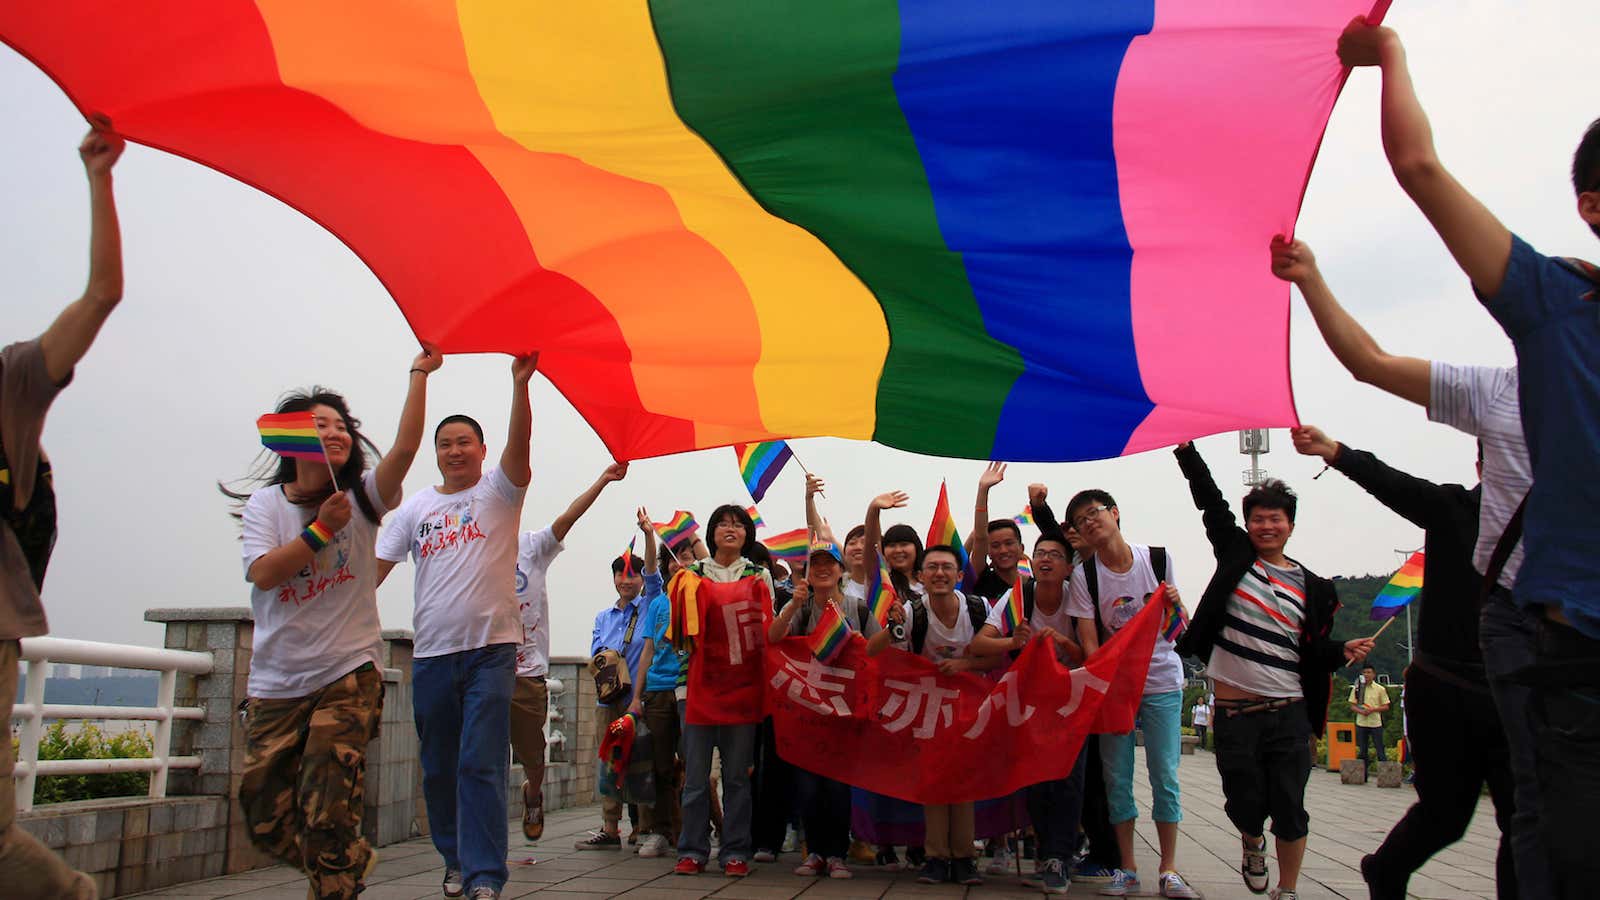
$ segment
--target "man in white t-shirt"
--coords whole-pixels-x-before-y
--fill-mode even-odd
[[[522,641],[516,653],[516,683],[511,703],[510,724],[511,745],[523,766],[525,779],[522,788],[524,807],[522,829],[526,839],[534,842],[542,836],[544,819],[542,801],[545,748],[544,726],[548,715],[548,694],[545,682],[548,673],[549,653],[549,617],[546,578],[549,565],[564,548],[563,542],[574,524],[590,508],[607,485],[626,476],[627,463],[616,463],[607,467],[598,479],[573,501],[568,508],[544,529],[520,533],[516,566],[515,590],[522,626]]]
[[[1104,641],[1132,620],[1164,581],[1173,602],[1179,602],[1170,559],[1164,548],[1128,544],[1120,530],[1120,511],[1111,495],[1101,489],[1079,491],[1068,504],[1065,517],[1092,551],[1070,578],[1068,611],[1076,620],[1079,642],[1091,657]],[[1181,708],[1185,672],[1170,640],[1158,634],[1138,712],[1153,798],[1152,817],[1156,824],[1160,847],[1159,892],[1162,897],[1198,897],[1176,870],[1177,825],[1182,819],[1178,766],[1181,743]],[[1134,737],[1131,733],[1100,736],[1101,756],[1111,820],[1117,835],[1122,864],[1100,893],[1109,896],[1136,894],[1140,887],[1134,853],[1134,829],[1137,812],[1133,797]]]
[[[1533,483],[1532,467],[1523,428],[1517,367],[1461,366],[1388,353],[1340,304],[1320,273],[1311,249],[1302,241],[1276,241],[1271,245],[1273,273],[1299,288],[1329,349],[1356,378],[1424,408],[1429,419],[1479,438],[1482,494],[1473,564],[1480,574],[1486,573],[1495,547]],[[1512,843],[1520,891],[1527,896],[1554,896],[1545,844],[1538,832],[1542,807],[1536,773],[1538,756],[1530,714],[1532,687],[1512,681],[1510,676],[1537,661],[1538,615],[1527,613],[1513,601],[1512,592],[1524,555],[1520,538],[1513,547],[1482,610],[1479,635],[1487,678],[1506,734],[1515,786]]]
[[[532,419],[527,387],[536,367],[537,356],[515,359],[508,440],[498,466],[483,471],[487,450],[480,425],[466,415],[447,416],[435,430],[435,453],[444,484],[411,495],[394,513],[378,544],[380,581],[396,563],[410,555],[416,564],[414,595],[413,706],[419,738],[424,792],[433,843],[445,861],[444,893],[451,898],[483,886],[498,894],[506,882],[508,759],[510,705],[516,678],[516,650],[522,639],[514,579],[521,509],[531,474],[528,458]]]
[[[1071,547],[1060,531],[1046,531],[1037,538],[1034,549],[1034,578],[1019,578],[992,608],[986,622],[971,645],[972,652],[979,655],[1016,654],[1032,639],[1050,640],[1059,661],[1068,666],[1080,665],[1085,657],[1076,637],[1075,626],[1067,604],[1067,581],[1073,568]],[[1081,750],[1069,776],[1028,786],[1025,791],[1029,815],[1040,840],[1034,872],[1023,884],[1054,894],[1066,894],[1070,886],[1069,868],[1077,847],[1084,796],[1086,753]],[[1012,632],[1004,616],[1015,591],[1022,592],[1023,619]]]

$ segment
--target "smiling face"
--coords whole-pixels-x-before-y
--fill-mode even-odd
[[[639,595],[642,589],[643,580],[642,575],[636,571],[631,574],[626,574],[622,572],[613,572],[614,586],[621,601],[630,602]]]
[[[744,524],[735,517],[730,515],[725,515],[712,524],[713,545],[719,552],[731,548],[736,552],[741,552],[745,544],[747,533]]]
[[[435,439],[436,458],[439,470],[447,486],[473,482],[481,475],[486,455],[486,447],[469,424],[453,421],[439,429]]]
[[[1033,569],[1035,581],[1044,584],[1062,584],[1070,575],[1072,570],[1071,547],[1057,540],[1042,538],[1036,542],[1033,557]]]
[[[915,564],[917,548],[915,542],[904,541],[884,544],[883,553],[888,565],[895,571],[910,574]]]
[[[999,571],[1010,571],[1015,569],[1022,553],[1022,544],[1017,530],[1010,527],[1002,527],[989,529],[989,559],[992,566]]]
[[[852,567],[860,567],[864,561],[864,552],[865,544],[864,535],[858,535],[846,542],[843,553],[846,563]]]
[[[1071,525],[1082,540],[1091,547],[1099,548],[1111,543],[1120,530],[1120,511],[1113,505],[1108,505],[1100,501],[1089,501],[1072,510]]]
[[[346,421],[342,415],[333,407],[323,404],[316,404],[311,409],[319,436],[325,449],[329,462],[336,471],[349,461],[352,441]]]
[[[833,589],[837,587],[843,575],[843,569],[836,559],[826,552],[813,554],[806,570],[806,582],[815,590]]]
[[[1276,558],[1282,555],[1286,544],[1293,532],[1295,526],[1284,510],[1256,507],[1251,512],[1247,521],[1247,531],[1252,544],[1259,555],[1271,558]]]
[[[925,553],[920,572],[921,582],[930,594],[942,596],[953,592],[961,576],[960,563],[955,554],[947,550],[933,550]]]

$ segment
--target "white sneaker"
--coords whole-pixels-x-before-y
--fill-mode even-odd
[[[986,871],[988,875],[1001,876],[1013,872],[1015,868],[1015,856],[1009,848],[1002,846],[996,850],[995,854],[987,864]]]
[[[1298,900],[1298,893],[1294,890],[1278,888],[1274,888],[1269,894],[1269,900]]]
[[[1264,836],[1261,845],[1253,848],[1245,839],[1241,838],[1243,849],[1240,871],[1247,889],[1256,894],[1261,894],[1267,892],[1269,876]]]
[[[848,879],[853,878],[853,874],[843,858],[839,857],[829,857],[826,862],[827,876],[832,879]]]
[[[1103,885],[1098,892],[1100,896],[1125,896],[1139,893],[1141,887],[1137,872],[1120,868],[1115,870],[1111,880]]]
[[[669,849],[666,836],[658,834],[649,834],[642,839],[638,847],[638,855],[643,858],[655,858],[665,855]]]
[[[1161,872],[1158,879],[1159,895],[1165,898],[1181,898],[1181,900],[1195,900],[1200,896],[1198,892],[1187,884],[1179,873],[1175,871]]]

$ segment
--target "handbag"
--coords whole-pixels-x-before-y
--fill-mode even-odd
[[[589,664],[590,672],[595,681],[597,697],[602,704],[609,704],[629,696],[632,688],[632,675],[629,671],[624,653],[606,647],[594,655]],[[624,652],[631,643],[639,614],[639,606],[635,604],[624,635],[623,648]]]

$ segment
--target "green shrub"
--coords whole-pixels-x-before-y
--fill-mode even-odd
[[[39,760],[130,758],[150,758],[153,753],[153,738],[141,731],[126,731],[112,736],[90,723],[73,732],[68,732],[65,721],[58,720],[45,729],[40,741]],[[150,772],[127,772],[86,775],[67,775],[40,777],[35,786],[35,804],[43,804],[110,797],[137,796],[148,794]],[[17,741],[13,740],[14,751],[18,750]]]

